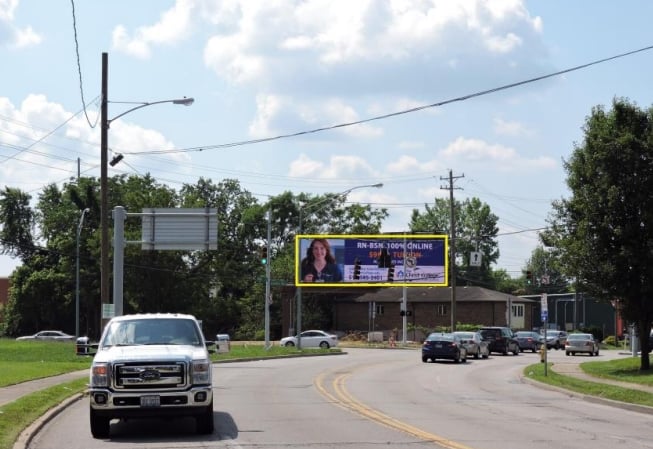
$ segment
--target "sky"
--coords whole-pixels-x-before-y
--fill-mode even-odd
[[[0,0],[0,188],[20,188],[37,200],[45,185],[72,182],[78,175],[100,177],[100,101],[103,53],[107,53],[108,114],[111,124],[108,135],[109,159],[120,153],[125,157],[107,173],[148,175],[175,189],[204,179],[236,179],[262,202],[285,191],[319,194],[349,191],[346,200],[389,209],[382,232],[407,231],[412,211],[449,195],[449,175],[453,176],[454,199],[479,198],[498,217],[500,257],[495,267],[519,278],[538,243],[537,232],[546,226],[552,201],[569,196],[564,163],[583,139],[583,125],[595,106],[609,108],[615,97],[625,97],[645,109],[652,105],[653,39],[646,36],[653,7],[650,1],[539,0],[207,0]],[[119,116],[139,104],[183,98],[194,97],[193,105],[155,104]],[[0,255],[0,277],[8,276],[21,261]],[[592,63],[642,49],[646,50],[598,63]],[[383,182],[383,188],[357,187]]]

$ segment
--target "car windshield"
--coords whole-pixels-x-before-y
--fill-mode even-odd
[[[467,339],[473,339],[474,337],[474,333],[472,332],[459,332],[461,333],[456,333],[460,338]]]
[[[589,334],[572,334],[568,336],[568,340],[586,340],[591,339],[592,336]]]
[[[427,339],[427,340],[432,341],[453,341],[455,337],[451,334],[430,334]]]
[[[202,343],[197,329],[193,321],[184,319],[163,319],[137,319],[113,322],[108,329],[101,346],[128,345],[158,345],[162,344],[171,345],[177,344],[182,345],[198,345]]]

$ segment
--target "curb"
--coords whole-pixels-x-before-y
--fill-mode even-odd
[[[12,448],[13,449],[24,449],[28,447],[35,435],[49,422],[61,412],[73,403],[81,399],[85,395],[82,393],[78,393],[63,401],[47,411],[46,413],[38,418],[20,433]]]
[[[521,381],[540,388],[558,392],[590,402],[601,404],[636,412],[653,415],[653,407],[635,404],[632,404],[580,393],[574,391],[544,383],[538,381],[530,378],[522,374],[520,377]]]

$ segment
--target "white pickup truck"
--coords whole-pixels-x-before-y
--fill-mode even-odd
[[[212,382],[212,365],[207,347],[214,343],[205,341],[199,323],[192,315],[155,313],[128,315],[112,318],[106,326],[95,353],[90,371],[89,395],[90,399],[90,425],[93,438],[108,438],[110,434],[110,420],[116,418],[121,419],[190,416],[196,417],[196,431],[202,435],[214,432]]]

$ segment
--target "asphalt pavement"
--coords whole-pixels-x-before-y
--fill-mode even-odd
[[[29,394],[71,381],[89,376],[87,369],[59,375],[38,379],[0,388],[0,408],[7,404]],[[559,374],[573,377],[592,382],[607,384],[643,391],[653,394],[653,387],[649,386],[601,378],[584,373],[581,369],[578,361],[557,361],[551,365],[551,370]],[[32,435],[37,432],[40,427],[72,401],[79,399],[81,395],[76,395],[68,401],[64,401],[23,432],[13,449],[24,449],[28,445]],[[599,401],[623,408],[653,414],[653,407],[640,406],[612,401],[562,390],[572,395],[576,395],[590,401]],[[530,381],[535,385],[547,388],[558,389],[535,381]],[[528,381],[527,377],[523,378]]]

